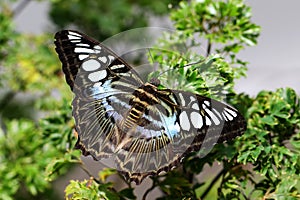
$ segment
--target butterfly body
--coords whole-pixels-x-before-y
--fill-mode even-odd
[[[112,158],[115,162],[115,167],[129,179],[139,184],[147,175],[155,175],[163,171],[168,171],[179,163],[185,155],[192,151],[197,151],[204,148],[211,149],[214,144],[226,141],[242,134],[246,128],[245,120],[238,111],[230,106],[212,99],[185,91],[165,89],[158,89],[158,81],[143,82],[137,73],[123,60],[113,52],[94,39],[76,31],[67,30],[56,33],[55,38],[56,50],[62,63],[67,82],[75,95],[72,105],[76,128],[79,136],[77,147],[82,149],[84,155],[91,155],[96,161],[105,158]]]

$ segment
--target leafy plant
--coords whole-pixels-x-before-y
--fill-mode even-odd
[[[130,0],[115,0],[110,2],[100,1],[89,1],[75,0],[67,1],[57,0],[51,4],[51,8],[50,15],[52,19],[59,28],[62,28],[68,26],[74,26],[88,34],[95,37],[101,41],[115,34],[134,28],[144,27],[149,24],[148,18],[162,16],[168,12],[168,5],[174,4],[176,5],[179,1],[175,1],[165,0],[153,2],[145,0],[134,1]]]

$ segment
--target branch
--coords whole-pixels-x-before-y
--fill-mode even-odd
[[[9,104],[16,94],[14,91],[10,91],[8,92],[7,92],[0,102],[0,112],[2,112],[8,104]]]
[[[131,182],[126,180],[122,174],[118,171],[118,176],[124,181],[128,188],[132,188],[131,183]]]
[[[82,170],[88,174],[88,176],[93,178],[93,179],[96,183],[101,184],[100,180],[96,179],[89,171],[86,167],[84,163],[82,162],[80,162],[80,166]]]
[[[142,198],[142,200],[146,200],[147,195],[156,187],[156,186],[155,182],[156,183],[153,179],[152,185],[144,194]]]
[[[20,14],[30,2],[32,0],[22,0],[24,1],[20,2],[12,12],[12,16],[15,18],[18,14]]]
[[[209,56],[211,52],[212,44],[210,41],[210,39],[208,39],[207,53],[206,56],[208,57]]]
[[[207,188],[201,196],[200,199],[204,199],[206,196],[210,191],[210,190],[212,187],[218,180],[218,179],[227,171],[223,168],[215,177]]]

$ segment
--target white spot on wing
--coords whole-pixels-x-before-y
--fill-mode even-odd
[[[222,114],[222,115],[226,122],[227,121],[228,121],[227,117],[225,115],[223,111]]]
[[[82,41],[78,38],[74,38],[76,39],[71,39],[69,40],[73,43],[77,43],[77,44],[81,42]]]
[[[165,115],[161,113],[159,114],[161,118],[164,122],[166,126],[165,125],[166,129],[166,132],[170,138],[171,138],[175,137],[178,133],[179,131],[180,133],[180,128],[178,124],[179,123],[175,123],[176,119],[176,114],[172,114],[174,115],[168,117]],[[162,123],[158,121],[152,119],[152,120],[149,121],[155,121],[157,122],[157,126],[161,126],[162,125],[158,125]]]
[[[108,57],[110,60],[111,61],[115,60],[115,57],[110,55],[108,55]]]
[[[180,127],[177,121],[175,125],[175,130],[178,132],[180,132]]]
[[[75,53],[93,53],[95,52],[91,49],[86,48],[76,47],[74,50]]]
[[[225,115],[229,121],[232,121],[233,120],[233,116],[225,110],[224,110],[223,114],[225,114]]]
[[[209,107],[210,106],[210,102],[208,101],[204,101],[204,105],[205,104]]]
[[[205,110],[210,117],[216,125],[219,125],[220,123],[219,119],[217,117],[211,110],[207,109],[205,109]]]
[[[84,60],[86,58],[90,56],[86,54],[79,54],[79,58],[80,60]]]
[[[97,82],[103,79],[107,76],[107,74],[106,70],[102,70],[98,71],[91,73],[88,75],[88,79],[92,81],[93,82]]]
[[[191,121],[194,127],[199,129],[202,128],[203,124],[203,120],[201,115],[197,112],[192,112],[190,117],[191,119]]]
[[[103,82],[98,82],[94,84],[94,85],[92,86],[96,88],[101,87],[102,83]]]
[[[96,49],[93,49],[95,54],[100,54],[101,51]]]
[[[183,93],[179,93],[179,95],[182,106],[185,106],[186,105],[185,100],[182,94]]]
[[[210,126],[212,124],[210,119],[206,116],[205,117],[205,121],[207,126]]]
[[[82,46],[89,47],[89,45],[84,43],[78,43],[77,46]]]
[[[76,37],[78,36],[68,35],[68,39],[71,40],[77,40],[81,38]]]
[[[81,35],[77,33],[72,31],[68,31],[70,35],[72,35],[76,36],[81,37]]]
[[[98,69],[102,66],[100,64],[97,60],[91,59],[88,60],[82,63],[82,68],[86,71],[93,71]]]
[[[231,114],[234,118],[235,116],[236,118],[237,114],[235,111],[231,110],[228,108],[224,108],[224,110]]]
[[[192,108],[198,111],[199,111],[199,107],[198,103],[194,103],[192,106]]]
[[[190,96],[190,100],[192,100],[190,102],[196,101],[196,98],[194,96]]]
[[[122,68],[124,68],[124,65],[122,64],[120,65],[114,65],[110,67],[112,70]]]
[[[107,57],[103,56],[104,57],[100,57],[98,58],[101,62],[106,63],[107,61]]]
[[[94,48],[94,49],[101,50],[101,47],[99,45],[95,45]]]
[[[183,111],[180,115],[179,117],[180,123],[182,129],[188,131],[190,130],[190,124],[189,119],[187,115],[186,111]]]

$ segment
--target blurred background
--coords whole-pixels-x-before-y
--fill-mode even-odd
[[[173,28],[168,16],[169,9],[177,5],[178,1],[165,0],[161,1],[103,1],[62,1],[58,0],[48,1],[22,0],[16,1],[3,0],[0,4],[0,25],[0,46],[8,41],[7,46],[0,47],[1,59],[5,61],[7,68],[3,68],[3,61],[0,67],[1,84],[0,93],[0,120],[5,119],[12,120],[19,117],[37,120],[48,114],[52,107],[57,106],[58,102],[46,97],[49,95],[58,99],[62,97],[71,99],[72,95],[66,83],[61,84],[54,80],[63,76],[60,70],[61,65],[58,60],[53,60],[55,55],[53,41],[53,36],[55,32],[65,28],[75,28],[102,41],[118,33],[129,29],[146,26],[155,26],[167,28]],[[300,49],[300,26],[299,22],[300,16],[299,8],[300,2],[293,0],[282,1],[267,0],[263,1],[245,1],[252,9],[253,16],[252,21],[262,27],[261,34],[258,40],[258,45],[241,51],[238,57],[249,62],[247,77],[239,79],[235,87],[238,92],[244,92],[253,96],[262,90],[272,90],[282,87],[292,87],[300,94],[300,63],[299,59]],[[20,184],[29,185],[31,194],[38,194],[39,192],[34,185],[37,181],[41,188],[49,188],[44,181],[44,177],[36,178],[49,160],[45,159],[43,163],[28,169],[23,168],[23,163],[34,163],[34,158],[24,157],[28,160],[20,161],[18,170],[24,175],[32,172],[32,180],[27,180]],[[89,179],[88,175],[81,169],[73,168],[67,174],[52,183],[56,192],[49,190],[49,195],[63,200],[63,191],[71,179]],[[24,134],[36,140],[34,134],[35,124],[24,122],[20,123],[15,121],[6,126],[0,121],[4,136],[7,130],[13,131],[22,126]],[[20,156],[17,152],[14,156],[11,148],[16,147],[12,144],[16,141],[26,150],[19,149],[22,155],[35,151],[41,144],[31,147],[31,143],[22,143],[22,139],[14,135],[15,141],[2,148],[7,148],[7,154],[0,159],[9,158],[13,155],[12,159]],[[89,158],[82,158],[95,177],[101,166]],[[8,180],[16,175],[1,169],[3,162],[0,166],[1,176]],[[71,112],[69,106],[70,102],[64,102],[67,112],[62,114],[68,123]],[[136,191],[137,194],[144,191],[144,186],[149,187],[150,182],[145,181]],[[45,129],[52,133],[57,127],[47,127],[48,122],[44,122]],[[2,184],[2,188],[9,187],[13,188],[17,182],[12,182],[7,185]],[[18,199],[26,198],[27,192],[20,191]],[[48,146],[43,146],[52,155],[57,153]],[[153,191],[150,199],[154,199],[160,194]],[[35,91],[31,96],[25,92],[29,89]],[[24,38],[20,38],[14,34],[25,34]],[[27,66],[37,65],[35,70]],[[35,56],[35,52],[39,52],[42,56]],[[20,60],[19,64],[15,66],[15,60]],[[47,91],[47,88],[59,88],[58,90],[52,89]],[[42,153],[36,156],[49,156]],[[51,134],[52,139],[59,136]],[[17,39],[9,42],[9,38]],[[24,42],[32,40],[32,44]],[[36,99],[44,99],[37,103]],[[47,65],[46,71],[42,66]],[[59,119],[53,118],[52,122]],[[28,182],[33,182],[32,187]],[[17,94],[11,91],[19,91]]]

